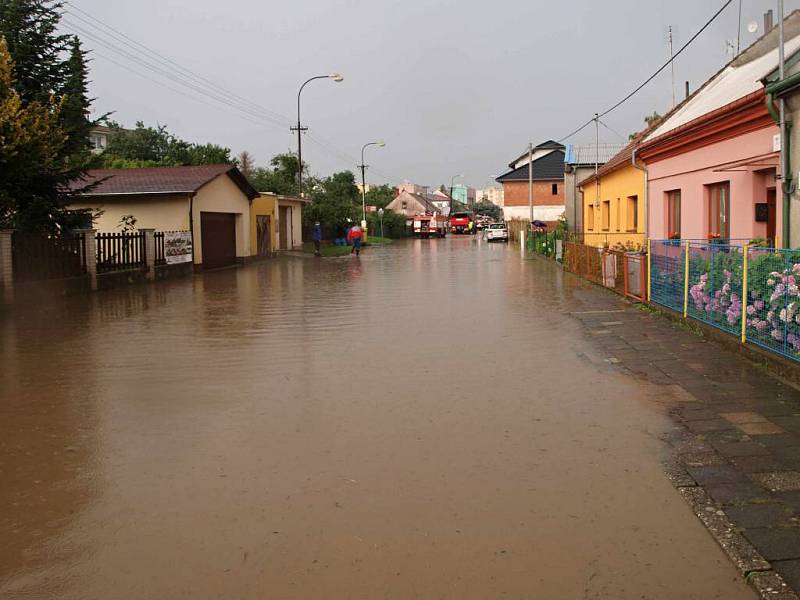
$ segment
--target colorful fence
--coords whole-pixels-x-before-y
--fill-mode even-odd
[[[727,244],[680,240],[652,240],[650,244],[650,297],[651,301],[741,338],[743,343],[752,343],[791,359],[800,361],[800,251],[768,248],[731,243]]]

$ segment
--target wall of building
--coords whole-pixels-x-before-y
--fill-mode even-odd
[[[755,222],[755,203],[766,202],[766,189],[775,186],[774,167],[767,172],[757,172],[754,168],[738,167],[725,170],[724,165],[770,155],[773,150],[773,138],[778,132],[777,126],[771,126],[648,164],[649,236],[654,239],[667,238],[667,192],[680,189],[681,193],[681,237],[685,239],[706,239],[709,231],[707,208],[707,185],[729,181],[730,185],[730,234],[733,239],[749,239],[766,237],[766,224]],[[776,204],[776,235],[781,238],[781,203],[779,192]]]
[[[121,231],[120,222],[123,216],[132,215],[136,218],[136,228],[150,228],[160,231],[184,231],[189,229],[189,201],[186,195],[174,196],[139,195],[135,196],[111,196],[86,199],[69,205],[71,209],[89,209],[93,211],[100,210],[104,212],[94,220],[94,226],[98,231],[108,233]]]
[[[294,249],[301,249],[303,244],[302,225],[302,212],[304,203],[300,201],[283,198],[279,198],[278,205],[291,207],[291,215],[292,223],[288,230],[291,235],[291,247]],[[279,231],[280,224],[278,222],[278,227],[277,231]]]
[[[564,180],[553,180],[551,181],[533,181],[533,204],[536,206],[549,206],[560,205],[563,211],[564,203]],[[504,207],[524,206],[528,206],[528,181],[514,181],[503,183],[504,197]],[[557,185],[557,193],[553,195],[552,190],[552,184]]]
[[[572,172],[565,172],[564,186],[565,194],[565,213],[570,231],[579,232],[583,230],[583,203],[581,193],[578,184],[589,176],[594,173],[594,167],[578,167],[572,166]]]
[[[598,186],[594,181],[582,186],[584,225],[583,230],[585,243],[600,247],[607,245],[612,247],[618,244],[643,244],[647,213],[646,208],[645,189],[646,181],[644,172],[629,163],[602,176]],[[630,212],[628,200],[636,196],[636,220]],[[609,227],[605,229],[603,220],[604,202],[607,202]]]
[[[270,216],[271,224],[270,241],[271,251],[274,252],[278,250],[279,238],[277,200],[276,196],[265,194],[252,200],[250,214],[250,236],[251,256],[258,256],[257,216]]]
[[[236,215],[235,223],[236,237],[236,256],[243,258],[249,256],[251,247],[250,238],[250,203],[248,199],[238,186],[226,175],[221,175],[205,185],[196,193],[193,203],[193,229],[195,264],[202,264],[202,247],[201,212],[209,212],[232,213]]]

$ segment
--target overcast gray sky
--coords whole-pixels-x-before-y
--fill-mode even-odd
[[[311,83],[303,92],[302,115],[314,139],[304,138],[304,158],[319,175],[356,166],[363,143],[384,138],[386,148],[368,148],[369,181],[396,183],[405,179],[432,186],[448,182],[453,174],[464,173],[468,184],[485,188],[529,142],[558,139],[624,96],[668,58],[667,27],[673,25],[676,50],[723,4],[723,0],[533,0],[509,3],[480,0],[269,0],[258,2],[243,0],[73,0],[76,10],[65,18],[65,28],[80,34],[88,48],[96,51],[90,70],[96,112],[114,111],[114,118],[126,126],[138,121],[167,124],[172,132],[189,140],[227,145],[236,153],[248,149],[262,165],[275,153],[297,148],[295,138],[288,130],[288,121],[296,119],[296,91],[307,77],[339,71],[346,77],[340,85],[326,80]],[[238,96],[263,107],[258,118],[221,105],[132,61],[145,55],[110,38],[86,13]],[[736,40],[738,0],[734,1],[725,12],[675,63],[679,97],[687,78],[694,89],[726,62],[725,40]],[[655,110],[663,113],[671,104],[669,70],[604,121],[622,136],[640,128],[643,116]],[[778,4],[773,0],[742,0],[742,48],[762,33],[763,13]],[[602,129],[601,141],[625,141],[609,130]],[[590,128],[571,141],[591,141],[595,135]],[[786,0],[786,13],[800,7],[800,0]],[[750,21],[760,24],[757,35],[746,32]],[[150,80],[162,81],[181,94]],[[109,43],[129,54],[121,56]],[[172,68],[161,65],[174,78]]]

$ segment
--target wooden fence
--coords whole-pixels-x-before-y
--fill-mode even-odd
[[[138,269],[145,267],[145,238],[142,232],[116,232],[114,233],[100,233],[96,234],[97,252],[97,273],[125,270]]]
[[[644,255],[600,248],[579,243],[572,241],[564,242],[564,257],[563,262],[565,269],[588,280],[613,290],[621,295],[643,300],[646,280],[645,266],[646,262]]]
[[[12,236],[12,252],[13,280],[20,283],[43,280],[75,277],[85,274],[86,266],[85,235],[82,233],[59,236],[35,233],[25,233],[16,231]]]

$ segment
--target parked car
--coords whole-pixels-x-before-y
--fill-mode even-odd
[[[497,241],[501,241],[508,242],[508,230],[505,223],[491,223],[486,229],[486,238],[488,242]]]

